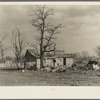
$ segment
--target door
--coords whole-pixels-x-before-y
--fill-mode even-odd
[[[66,65],[66,58],[63,58],[63,65]]]

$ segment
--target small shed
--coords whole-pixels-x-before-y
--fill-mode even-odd
[[[33,49],[29,49],[26,51],[25,58],[26,66],[29,67],[34,66],[35,65],[36,67],[38,56],[34,51]]]

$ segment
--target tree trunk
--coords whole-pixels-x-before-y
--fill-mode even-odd
[[[19,70],[18,62],[18,60],[16,64],[16,65]]]
[[[41,55],[40,58],[40,69],[43,68],[43,55]]]
[[[45,20],[43,19],[42,18],[43,25],[42,25],[41,38],[40,51],[40,69],[44,67],[43,64],[43,57],[44,59],[43,55],[44,57],[43,48],[43,43],[44,31]]]
[[[42,49],[43,45],[43,32],[41,38],[40,51],[40,69],[43,68],[43,53]]]
[[[19,60],[18,56],[16,60],[17,64],[16,65],[18,69],[20,69],[19,66]]]
[[[2,63],[4,63],[4,58],[2,53]]]

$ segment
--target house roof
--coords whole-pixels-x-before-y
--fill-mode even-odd
[[[51,56],[47,56],[45,57],[54,58],[73,58],[73,55],[71,54],[57,54],[55,55]]]
[[[56,50],[55,52],[55,56],[54,54],[47,54],[49,53],[45,54],[44,53],[44,57],[55,58],[73,58],[73,55],[71,54],[66,54],[63,49],[61,52],[60,50]],[[28,49],[27,51],[32,55],[36,57],[37,58],[39,58],[39,55],[32,49]]]
[[[60,55],[58,54],[62,55],[66,53],[65,52],[64,50],[55,50],[55,55]]]
[[[71,54],[65,54],[67,53],[60,55],[55,55],[58,57],[62,57],[65,58],[63,57],[69,58],[73,58],[73,55]]]
[[[27,51],[32,55],[38,58],[40,56],[32,49],[28,49]]]

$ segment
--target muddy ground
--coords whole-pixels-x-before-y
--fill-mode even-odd
[[[83,70],[68,70],[65,72],[54,72],[54,73],[43,71],[39,71],[27,70],[23,73],[22,74],[21,70],[14,69],[10,70],[6,69],[8,70],[0,70],[0,86],[100,86],[100,71],[91,70],[87,71]]]

